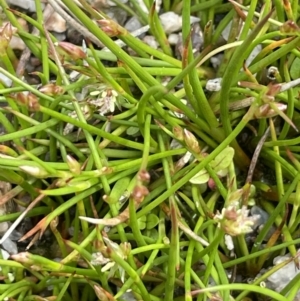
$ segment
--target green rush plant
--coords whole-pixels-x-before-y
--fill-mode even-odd
[[[136,17],[157,42],[158,50],[151,47],[108,16],[109,9],[86,0],[49,0],[47,5],[60,15],[84,37],[82,44],[76,45],[68,41],[58,41],[54,34],[47,31],[42,1],[35,0],[36,14],[31,14],[9,7],[6,1],[0,0],[1,15],[0,38],[0,225],[8,225],[0,239],[2,249],[18,230],[22,234],[16,244],[18,251],[13,254],[0,253],[0,300],[68,300],[79,301],[107,300],[142,300],[151,301],[262,300],[293,301],[299,290],[299,274],[281,289],[276,290],[270,286],[269,278],[291,263],[299,268],[300,140],[298,132],[300,127],[299,75],[300,46],[299,1],[221,1],[165,0],[158,11],[159,1],[115,0],[111,1],[129,17]],[[168,12],[179,14],[182,21],[180,55],[170,43],[159,16]],[[191,25],[191,16],[198,17],[203,40],[199,54],[195,54],[194,35],[195,25]],[[22,67],[29,63],[26,53],[40,62],[40,67],[28,75]],[[27,48],[20,54],[11,48],[11,38],[20,38]],[[207,82],[220,78],[220,89],[209,91]],[[272,264],[275,257],[288,253],[291,257],[277,265]],[[31,31],[26,31],[20,24],[20,18],[27,22]],[[221,57],[216,68],[211,62],[217,57]],[[31,228],[21,232],[27,222]],[[255,207],[262,213],[254,215]],[[225,40],[225,28],[229,35]]]

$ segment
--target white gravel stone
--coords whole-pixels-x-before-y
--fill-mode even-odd
[[[256,56],[261,52],[262,48],[262,46],[261,45],[257,45],[252,51],[248,58],[246,60],[246,66],[248,67]],[[232,22],[233,21],[230,21],[225,28],[221,34],[224,39],[224,40],[228,41],[229,35],[231,30]],[[241,34],[244,25],[244,22],[240,31]],[[236,38],[236,40],[239,40],[240,36],[239,34]],[[252,33],[251,32],[251,30],[249,30],[248,34]]]
[[[17,0],[7,0],[7,4],[10,5],[14,5],[18,7],[22,8],[29,11],[30,12],[36,12],[35,0],[21,0],[23,1]],[[45,4],[41,2],[42,8],[44,8]]]
[[[149,11],[147,7],[144,2],[144,0],[136,0],[136,1],[139,5],[142,10],[146,13],[147,13],[148,15]],[[158,12],[160,9],[162,2],[162,0],[157,0],[156,3],[156,11]]]
[[[116,6],[116,4],[114,2],[110,1],[108,1],[108,5],[111,6]],[[128,0],[119,0],[119,2],[124,4],[128,2]]]
[[[221,90],[221,86],[222,78],[217,78],[209,80],[208,80],[206,84],[206,89],[209,91],[213,91],[213,92]]]
[[[0,73],[0,82],[2,82],[6,87],[10,87],[12,84],[12,80],[6,76],[4,74]]]
[[[59,33],[64,33],[66,30],[66,23],[65,19],[58,14],[59,13],[54,12],[45,23],[45,26],[48,31]]]
[[[9,238],[7,238],[2,244],[3,248],[10,254],[17,254],[18,252],[17,244],[14,242]]]
[[[159,17],[162,25],[166,34],[170,34],[178,31],[181,30],[182,26],[182,16],[180,16],[172,11],[161,14]],[[192,24],[196,22],[199,22],[200,20],[199,18],[191,16],[190,19],[190,23]]]
[[[151,47],[151,48],[156,49],[157,49],[159,45],[154,36],[146,35],[143,39],[143,41]]]
[[[227,234],[225,234],[225,244],[228,250],[230,251],[234,250],[234,245],[233,240],[231,236]]]
[[[246,66],[248,67],[254,59],[262,50],[262,46],[260,44],[256,46],[252,51],[249,56],[246,60]]]
[[[218,69],[221,64],[221,62],[223,58],[224,55],[222,54],[218,54],[218,55],[211,57],[210,60],[212,64],[214,69]]]
[[[171,45],[176,45],[179,41],[179,35],[174,33],[170,34],[168,37],[168,41],[170,44]]]
[[[142,25],[138,19],[138,18],[134,16],[135,17],[131,17],[126,23],[124,27],[130,32],[132,32],[142,27]]]
[[[290,262],[267,278],[266,284],[269,288],[273,289],[278,292],[282,290],[296,275],[300,273],[300,271],[296,266],[294,261]],[[287,254],[287,255],[275,257],[273,261],[274,266],[275,266],[291,258],[290,254]],[[300,295],[300,291],[299,290],[297,296],[299,299]]]

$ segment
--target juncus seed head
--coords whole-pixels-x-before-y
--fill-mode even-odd
[[[249,233],[253,231],[252,226],[254,226],[254,223],[257,217],[253,216],[249,216],[249,210],[244,206],[240,209],[234,206],[230,206],[222,209],[222,212],[215,215],[214,219],[218,221],[218,226],[227,234],[233,236],[237,236],[243,234]]]

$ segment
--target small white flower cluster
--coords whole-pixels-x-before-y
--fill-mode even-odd
[[[238,206],[233,205],[223,208],[221,213],[218,212],[215,216],[214,219],[218,221],[218,226],[227,234],[233,236],[237,236],[243,234],[249,233],[253,231],[252,227],[253,227],[257,218],[256,216],[249,216],[250,209],[249,211],[246,206],[242,206],[242,208],[238,208]]]
[[[86,120],[90,119],[95,111],[102,115],[102,116],[108,113],[113,113],[117,104],[118,107],[118,102],[117,98],[118,96],[118,92],[108,87],[104,84],[100,84],[100,85],[96,87],[90,86],[84,88],[81,94],[79,94],[77,98],[81,108],[81,110]],[[67,135],[73,131],[75,126],[73,124],[67,123],[63,131],[63,135]],[[74,119],[78,120],[77,114],[74,110],[68,113],[68,116]],[[91,87],[94,90],[90,91]]]
[[[95,106],[96,110],[102,115],[104,115],[108,113],[112,113],[114,112],[118,94],[115,90],[111,89],[106,89],[102,91],[95,91],[90,93],[90,95],[95,96],[100,96],[95,99],[90,99],[86,102],[91,105]]]
[[[117,271],[119,271],[119,275],[122,282],[124,283],[125,281],[125,270],[110,258],[104,256],[101,252],[96,252],[98,253],[93,253],[92,256],[91,264],[95,266],[98,265],[103,265],[102,269],[101,270],[102,272],[109,271],[108,278],[110,278],[114,276]],[[130,244],[126,242],[119,245],[113,242],[106,237],[102,237],[106,244],[108,246],[104,248],[105,250],[108,248],[110,249],[123,259],[127,259],[127,257],[131,249],[131,245]]]

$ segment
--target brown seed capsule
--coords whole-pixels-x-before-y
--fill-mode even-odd
[[[31,92],[27,93],[20,92],[12,95],[11,96],[12,98],[16,100],[19,104],[26,106],[30,111],[38,111],[40,108],[38,98],[32,93]]]
[[[43,86],[38,90],[41,92],[47,95],[52,96],[60,95],[64,93],[64,88],[60,87],[53,83],[49,83],[49,84]]]
[[[83,59],[86,58],[86,55],[84,51],[77,46],[73,44],[66,42],[59,42],[58,45],[58,52],[65,57],[70,58],[73,60]]]
[[[150,180],[150,174],[145,170],[141,170],[138,174],[138,179],[142,182],[148,183]]]
[[[40,107],[39,102],[37,96],[33,95],[35,94],[29,93],[28,96],[28,107],[30,111],[39,111]]]
[[[143,201],[144,197],[148,195],[149,193],[148,189],[144,186],[135,186],[135,188],[134,188],[132,193],[132,197],[134,200],[135,201],[139,203]]]
[[[198,154],[202,153],[201,152],[198,141],[197,140],[195,136],[189,131],[185,129],[184,130],[184,140],[187,146],[191,152]]]
[[[97,20],[97,22],[100,26],[101,28],[108,36],[112,37],[117,36],[121,34],[122,34],[122,27],[120,27],[117,23],[112,20],[107,19],[103,19],[101,20]]]
[[[76,159],[69,155],[67,155],[67,163],[71,172],[77,175],[79,175],[81,172],[81,166],[80,164]]]
[[[299,34],[300,30],[300,29],[296,23],[290,20],[286,22],[281,26],[280,27],[280,32],[285,33],[291,35],[295,35]]]
[[[254,114],[254,117],[258,119],[263,118],[269,118],[277,116],[278,114],[274,109],[273,110],[269,104],[264,104],[258,108]],[[287,107],[287,105],[286,104],[278,103],[274,103],[274,107],[275,105],[277,107],[279,111],[285,111]]]
[[[6,54],[7,48],[12,37],[13,32],[11,24],[9,22],[0,28],[0,56],[2,56]]]
[[[184,139],[184,135],[183,130],[180,126],[177,126],[173,127],[173,133],[176,139],[180,141],[183,141]]]

